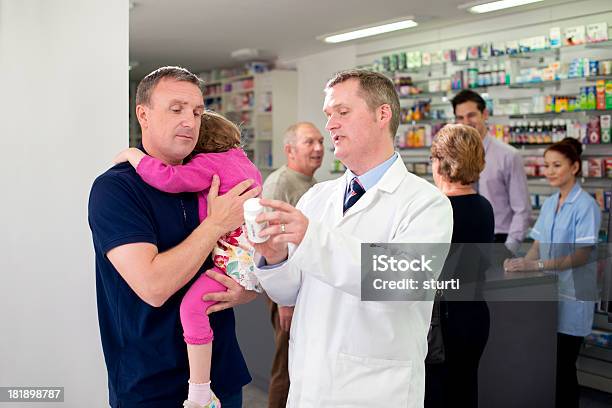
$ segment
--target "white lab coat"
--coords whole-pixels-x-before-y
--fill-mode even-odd
[[[297,206],[309,219],[309,225],[303,240],[299,246],[290,245],[290,256],[286,263],[271,269],[256,269],[256,274],[269,296],[280,305],[295,305],[290,335],[289,354],[290,391],[287,406],[293,408],[324,407],[422,407],[424,398],[424,361],[427,351],[427,334],[431,317],[432,301],[396,302],[366,302],[360,300],[360,242],[449,243],[451,238],[453,222],[450,201],[428,182],[408,172],[401,159],[397,159],[376,185],[369,189],[359,201],[343,215],[343,201],[348,176],[317,184],[304,195]]]

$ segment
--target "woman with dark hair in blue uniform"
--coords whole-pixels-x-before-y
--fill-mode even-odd
[[[595,254],[593,250],[597,240],[601,217],[600,209],[593,197],[582,189],[576,178],[581,175],[581,161],[582,145],[574,138],[568,138],[552,145],[544,153],[546,177],[551,186],[560,190],[545,201],[535,225],[530,235],[535,241],[524,258],[507,259],[504,263],[505,270],[510,272],[523,271],[554,271],[558,274],[559,290],[557,348],[556,407],[579,407],[579,391],[576,372],[576,362],[583,338],[591,332],[594,314],[595,264],[592,260]]]

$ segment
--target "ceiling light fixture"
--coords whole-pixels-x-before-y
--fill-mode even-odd
[[[501,0],[497,1],[484,3],[480,2],[472,2],[464,4],[457,7],[460,9],[467,9],[471,13],[477,14],[490,12],[524,5],[544,1],[542,0]]]
[[[388,23],[358,29],[351,31],[332,34],[328,34],[318,37],[317,38],[329,43],[338,43],[371,36],[409,28],[415,27],[419,24],[413,20],[412,17],[408,17],[408,18]]]

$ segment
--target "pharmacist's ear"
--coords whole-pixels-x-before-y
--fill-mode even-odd
[[[489,112],[487,108],[486,107],[483,111],[482,116],[483,114],[483,118],[485,121],[489,119]]]
[[[381,127],[382,128],[386,128],[391,121],[392,117],[392,113],[391,106],[388,104],[383,104],[378,108],[377,112],[378,120],[380,121]]]
[[[139,123],[142,129],[146,129],[148,126],[148,111],[145,105],[137,105],[136,108],[136,116]]]

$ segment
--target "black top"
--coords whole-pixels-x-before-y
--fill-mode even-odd
[[[493,249],[491,244],[494,239],[494,219],[493,210],[488,200],[477,194],[457,196],[449,196],[453,211],[453,231],[450,249],[440,279],[444,281],[457,278],[461,282],[459,290],[444,291],[445,300],[453,300],[470,301],[482,299],[482,285],[485,280],[485,272],[489,266],[489,252]]]
[[[448,196],[453,209],[453,218],[454,224],[451,243],[491,243],[494,239],[494,215],[492,207],[488,200],[479,194],[471,194],[459,196]]]
[[[152,307],[139,298],[115,269],[106,255],[113,248],[130,243],[144,242],[156,245],[160,253],[180,244],[199,224],[197,198],[195,193],[170,194],[157,190],[145,183],[127,162],[112,168],[97,178],[92,187],[89,199],[89,222],[93,237],[96,265],[96,285],[99,326],[108,375],[110,405],[114,407],[142,407],[153,408],[180,407],[187,396],[188,362],[179,315],[180,303],[190,283],[170,297],[162,307]],[[210,323],[214,331],[211,378],[213,388],[219,396],[236,392],[251,379],[236,339],[234,314],[232,308],[211,314]],[[209,256],[200,272],[213,266]]]

